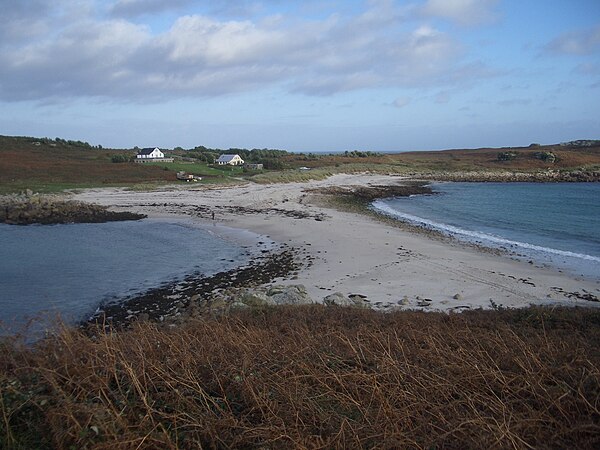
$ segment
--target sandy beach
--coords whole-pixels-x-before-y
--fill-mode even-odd
[[[108,206],[115,211],[141,212],[151,217],[189,217],[202,226],[212,227],[218,234],[218,224],[241,230],[248,230],[297,249],[302,266],[297,274],[275,280],[276,284],[302,284],[316,303],[334,292],[364,295],[373,307],[383,309],[402,308],[450,311],[499,306],[514,307],[544,304],[596,306],[600,303],[583,299],[600,297],[600,280],[581,278],[552,269],[516,260],[508,255],[498,255],[456,242],[406,230],[367,215],[345,212],[323,206],[314,200],[311,190],[330,187],[387,185],[402,183],[402,178],[374,175],[337,175],[323,181],[265,185],[250,183],[228,186],[172,186],[149,192],[140,192],[115,188],[85,190],[74,195],[74,199]]]

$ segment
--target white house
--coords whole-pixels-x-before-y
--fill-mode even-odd
[[[237,154],[232,155],[228,154],[223,154],[216,160],[216,164],[221,165],[230,165],[237,166],[242,165],[244,164],[244,160]]]
[[[167,162],[172,162],[174,158],[166,158],[163,152],[157,147],[155,148],[144,148],[138,151],[136,158],[136,162],[144,163],[145,162],[152,162],[156,161]]]

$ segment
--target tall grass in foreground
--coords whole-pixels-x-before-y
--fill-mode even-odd
[[[29,349],[7,339],[0,350],[0,428],[3,448],[220,448],[224,447],[297,448],[379,447],[384,448],[597,448],[600,444],[600,312],[571,309],[537,309],[446,314],[411,312],[383,314],[365,310],[314,306],[242,311],[227,317],[191,321],[180,327],[169,329],[150,323],[140,323],[128,332],[102,332],[92,336],[70,329]]]

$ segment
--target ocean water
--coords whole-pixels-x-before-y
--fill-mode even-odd
[[[208,230],[195,227],[187,221],[166,221],[145,219],[140,221],[115,222],[100,224],[35,225],[25,226],[0,225],[0,320],[9,331],[17,330],[29,319],[40,315],[50,317],[58,313],[68,322],[72,323],[90,316],[103,303],[117,300],[181,278],[188,274],[196,272],[207,275],[230,269],[248,261],[252,252],[240,242],[219,238]]]
[[[554,267],[572,274],[600,280],[600,183],[433,183],[434,195],[413,196],[408,198],[394,198],[378,200],[372,204],[374,208],[395,218],[442,232],[458,239],[490,247],[508,250],[519,258]]]

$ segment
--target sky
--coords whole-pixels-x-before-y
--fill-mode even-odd
[[[600,139],[600,0],[210,0],[0,0],[0,134],[72,139],[112,148],[153,147],[273,148],[307,152],[365,150],[386,152],[436,149],[516,146],[534,143],[548,144],[578,139]]]

